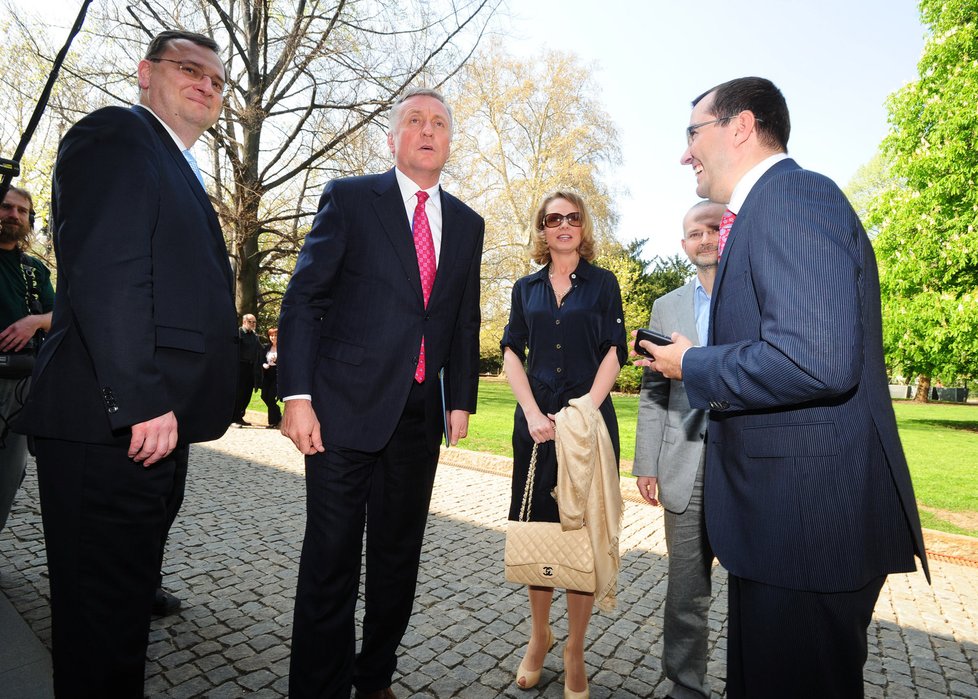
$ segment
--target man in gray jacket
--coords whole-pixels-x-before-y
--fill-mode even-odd
[[[674,683],[668,696],[674,699],[696,699],[712,696],[706,677],[708,628],[707,618],[711,596],[711,569],[714,556],[707,537],[702,503],[705,436],[708,419],[707,411],[690,408],[683,382],[668,379],[646,367],[640,394],[633,473],[642,497],[652,505],[663,505],[669,570],[664,616],[664,644],[662,660],[665,674]],[[708,335],[710,297],[718,263],[717,234],[724,206],[703,200],[692,207],[684,218],[682,248],[697,270],[693,280],[654,301],[649,328],[668,336],[676,330],[696,342],[705,342]]]

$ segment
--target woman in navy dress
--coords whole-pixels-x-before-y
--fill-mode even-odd
[[[532,521],[559,521],[557,504],[551,493],[557,482],[553,416],[572,399],[588,394],[599,408],[611,436],[617,461],[620,452],[617,421],[609,394],[628,353],[619,285],[613,273],[590,264],[595,255],[592,220],[580,195],[559,191],[546,196],[534,216],[529,248],[532,260],[544,268],[517,281],[513,289],[510,318],[501,343],[505,373],[517,400],[513,434],[514,468],[509,519],[518,520],[533,445],[539,445],[531,505]],[[569,632],[564,654],[565,674],[564,697],[579,699],[589,696],[584,660],[584,641],[593,603],[593,594],[567,590]],[[517,686],[527,690],[538,683],[545,656],[554,641],[548,620],[554,588],[530,586],[529,595],[532,629],[526,654],[517,671]]]

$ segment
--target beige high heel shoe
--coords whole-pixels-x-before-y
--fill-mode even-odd
[[[520,664],[516,674],[516,684],[519,689],[526,690],[535,687],[539,681],[543,667],[543,663],[537,670],[531,670],[526,667],[526,656]],[[555,641],[552,629],[548,627],[547,653],[553,646]],[[519,682],[523,679],[523,685]]]
[[[567,666],[566,655],[566,647],[563,654],[564,656],[565,677],[564,692],[563,690],[564,699],[589,699],[589,684],[586,685],[583,691],[575,691],[568,688],[566,683],[567,681],[566,670]]]

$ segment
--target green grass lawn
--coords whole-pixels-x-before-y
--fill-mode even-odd
[[[894,405],[900,433],[910,468],[918,501],[924,507],[951,513],[978,514],[978,405],[932,403],[920,404],[909,401],[895,401]],[[511,438],[513,415],[516,403],[507,382],[502,379],[484,378],[480,381],[478,411],[471,419],[468,439],[460,443],[462,448],[507,456],[512,456]],[[622,458],[628,463],[633,456],[638,400],[636,395],[614,395],[613,400],[618,418]],[[978,526],[969,523],[957,526],[946,518],[946,514],[921,510],[921,517],[925,527],[978,537]],[[265,412],[265,407],[256,393],[248,409]]]
[[[916,497],[922,506],[958,513],[978,513],[978,406],[970,404],[925,403],[920,404],[910,401],[895,401],[894,405],[901,437],[913,479]],[[978,526],[956,526],[932,513],[922,511],[921,516],[924,526],[951,532],[978,536]]]

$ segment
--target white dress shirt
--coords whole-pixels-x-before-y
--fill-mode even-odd
[[[440,258],[440,251],[442,236],[442,217],[440,193],[440,184],[436,183],[433,187],[424,190],[430,195],[425,204],[425,211],[427,215],[432,236],[436,262],[436,268]],[[413,228],[413,218],[418,201],[416,195],[422,188],[411,180],[406,174],[395,168],[396,179],[404,202],[409,229]]]

